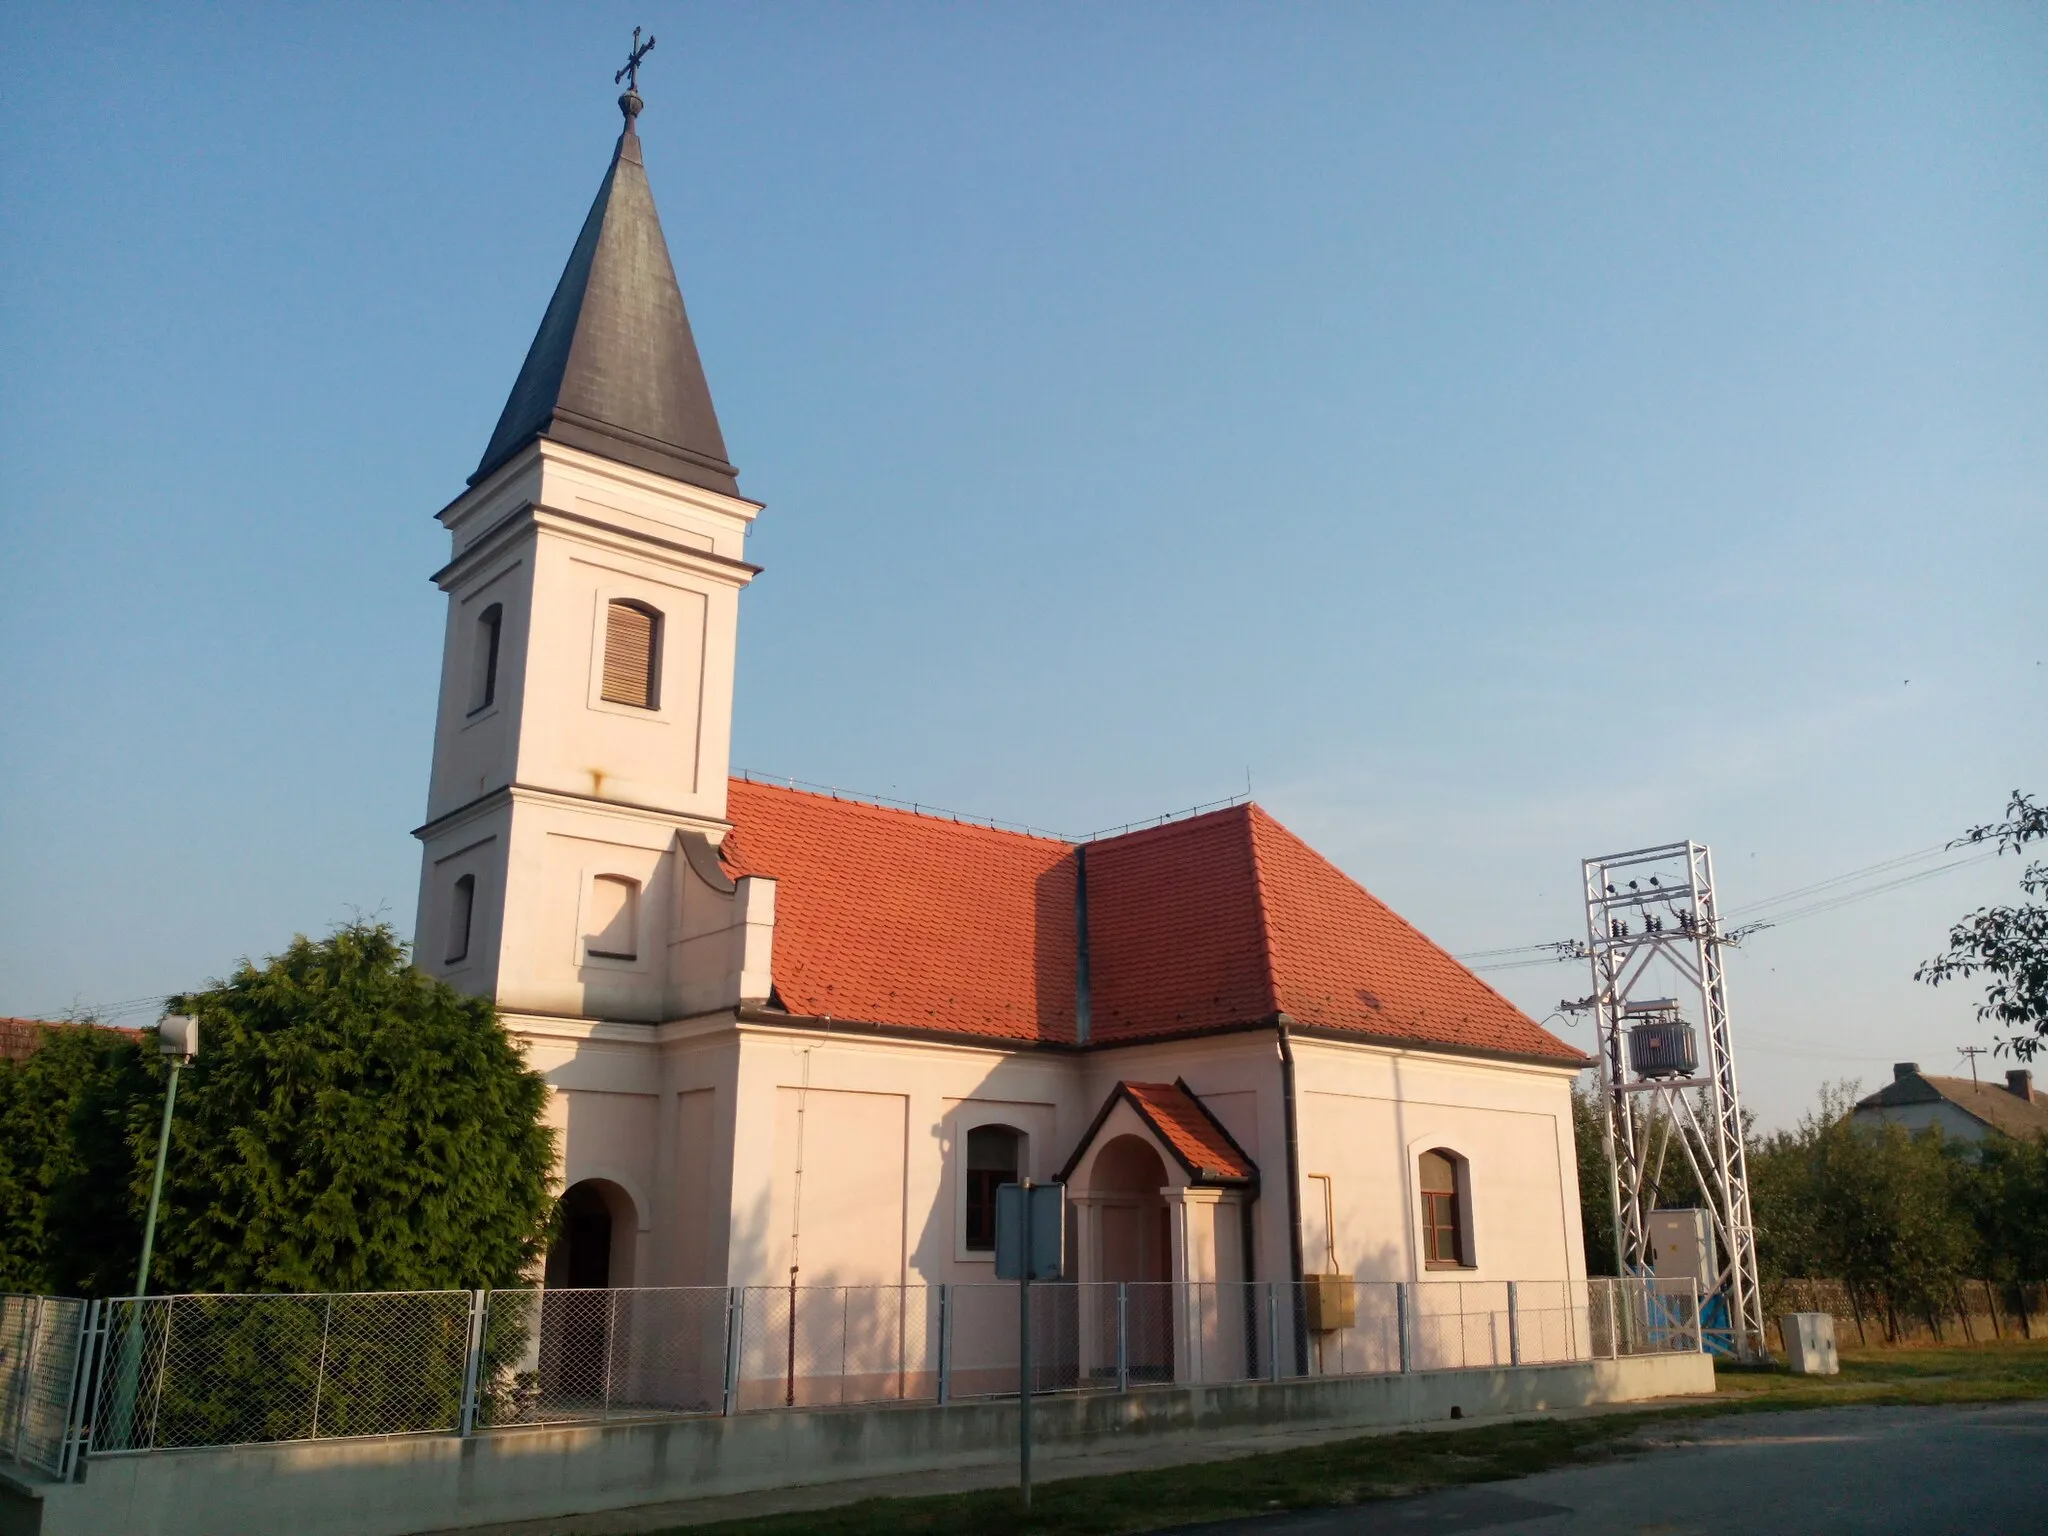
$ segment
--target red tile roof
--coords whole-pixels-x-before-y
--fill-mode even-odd
[[[777,1000],[791,1012],[899,1028],[1047,1043],[1074,1042],[1077,875],[1085,868],[1092,1042],[1100,1045],[1278,1020],[1382,1040],[1579,1064],[1583,1054],[1544,1030],[1258,807],[1245,805],[1082,846],[735,779],[730,791],[726,861],[735,873],[778,877],[772,968]]]
[[[101,1025],[91,1020],[63,1021],[40,1020],[16,1017],[0,1018],[0,1060],[25,1060],[41,1046],[50,1031],[90,1028],[102,1028],[137,1039],[145,1032],[122,1026]]]
[[[1202,1182],[1247,1182],[1257,1179],[1257,1167],[1196,1095],[1180,1082],[1165,1084],[1124,1081],[1118,1086],[1189,1171]]]
[[[1396,1040],[1440,1044],[1487,1053],[1583,1062],[1584,1053],[1544,1029],[1256,805],[1244,809],[1257,861],[1278,1007],[1296,1021]]]
[[[778,999],[790,1012],[884,1025],[1038,1041],[1073,1042],[1076,990],[1074,859],[1067,843],[736,779],[729,787],[728,816],[735,826],[721,852],[732,872],[778,878],[771,972]]]

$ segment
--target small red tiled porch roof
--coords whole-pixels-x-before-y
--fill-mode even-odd
[[[1257,1180],[1257,1166],[1184,1081],[1169,1084],[1120,1081],[1118,1088],[1199,1183],[1243,1183]]]
[[[1081,845],[735,779],[731,785],[725,860],[735,873],[777,877],[777,917],[771,964],[777,1002],[791,1013],[912,1031],[1074,1046],[1080,946],[1088,956],[1090,1046],[1282,1023],[1364,1039],[1568,1065],[1583,1064],[1584,1054],[1550,1034],[1258,807],[1246,805]],[[1075,900],[1085,885],[1085,934]]]

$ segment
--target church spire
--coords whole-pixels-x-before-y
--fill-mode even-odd
[[[620,77],[632,77],[619,102],[625,121],[614,155],[482,459],[469,483],[475,485],[539,436],[717,492],[739,494],[645,172],[635,121],[644,104],[637,90],[637,67],[654,40],[641,47],[637,28],[633,55]]]

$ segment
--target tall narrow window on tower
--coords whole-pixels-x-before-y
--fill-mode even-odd
[[[646,604],[625,600],[613,600],[607,606],[603,677],[601,693],[602,700],[651,710],[658,707],[658,667],[661,615]]]
[[[474,714],[494,703],[503,615],[502,604],[493,603],[478,613],[472,638],[472,661],[469,712]]]
[[[451,964],[465,960],[469,949],[474,906],[475,878],[474,874],[465,874],[455,880],[451,893],[445,961]]]

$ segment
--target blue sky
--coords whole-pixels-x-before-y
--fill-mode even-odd
[[[750,548],[768,572],[744,598],[735,759],[744,767],[1079,832],[1252,788],[1276,814],[1456,952],[1570,937],[1581,856],[1692,835],[1715,845],[1726,907],[1936,845],[2048,771],[2048,15],[2037,7],[711,6],[8,7],[0,22],[0,1012],[44,1014],[184,987],[363,909],[410,930],[438,663],[440,508],[474,466],[610,152],[614,69],[636,22],[661,39],[644,75],[646,158],[743,490],[767,503]],[[1984,862],[1758,935],[1731,967],[1745,1095],[1769,1124],[1796,1116],[1823,1078],[1882,1078],[1896,1057],[1954,1071],[1956,1046],[1986,1039],[1968,996],[1910,981],[1954,914],[2013,891],[2014,860]],[[1537,1017],[1587,984],[1575,967],[1488,973]]]

